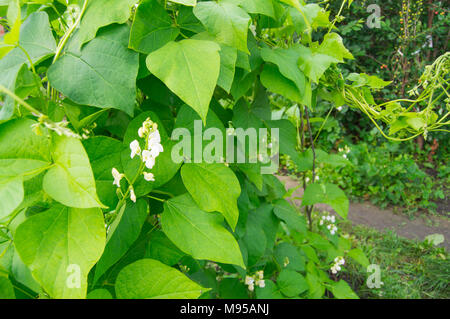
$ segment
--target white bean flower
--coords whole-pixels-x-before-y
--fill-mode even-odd
[[[147,181],[155,181],[155,179],[153,174],[148,172],[143,172],[144,178]]]
[[[161,144],[157,143],[158,144],[149,145],[149,150],[152,156],[155,158],[162,152],[164,151],[163,146]]]
[[[115,168],[113,168],[112,171],[112,175],[114,179],[113,184],[120,188],[120,182],[121,180],[124,176],[124,174],[119,173],[119,171]]]
[[[254,286],[255,280],[253,276],[246,276],[245,281],[245,285],[247,285],[249,290],[252,291],[254,290]]]
[[[156,128],[156,130],[151,132],[149,135],[148,139],[148,143],[149,147],[152,147],[153,145],[161,143],[161,139],[159,131]]]
[[[131,188],[130,191],[130,199],[134,202],[136,202],[136,196],[133,188]]]
[[[136,140],[135,140],[130,143],[131,155],[129,156],[133,159],[136,155],[140,155],[141,153],[141,149],[138,141]]]
[[[334,259],[334,263],[332,267],[330,269],[333,274],[337,274],[342,268],[340,267],[345,264],[345,261],[343,257],[339,256]]]
[[[137,133],[140,138],[145,139],[145,146],[144,151],[138,150],[142,160],[145,164],[148,169],[152,169],[156,163],[156,159],[164,149],[161,143],[161,138],[157,123],[153,122],[150,118],[147,118],[139,129]],[[150,181],[155,181],[155,178],[153,174],[149,172],[143,172],[145,180]],[[132,157],[138,153],[132,150]],[[138,144],[133,146],[135,147],[140,145]]]
[[[146,150],[145,149],[142,153],[142,159],[145,164],[145,165],[148,169],[152,169],[154,167],[155,163],[155,158],[150,151]]]
[[[253,291],[255,286],[262,288],[266,287],[265,286],[264,273],[262,269],[261,271],[257,271],[254,276],[249,276],[247,275],[245,279],[245,285],[247,285],[249,290],[252,291]]]

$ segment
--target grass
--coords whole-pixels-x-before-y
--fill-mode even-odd
[[[450,260],[445,248],[437,248],[426,242],[420,242],[402,238],[392,232],[381,232],[361,226],[352,226],[348,221],[340,225],[344,231],[349,233],[354,241],[364,250],[371,263],[379,265],[381,270],[381,281],[385,284],[379,289],[369,289],[365,283],[368,275],[360,266],[349,261],[345,278],[361,298],[414,299],[419,298],[450,299]]]

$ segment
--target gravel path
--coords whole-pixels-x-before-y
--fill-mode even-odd
[[[381,209],[369,203],[350,203],[348,218],[355,225],[364,225],[382,231],[389,229],[394,230],[398,235],[406,238],[423,240],[428,235],[438,233],[444,235],[445,241],[441,245],[445,246],[447,250],[450,250],[450,222],[442,218],[435,216],[427,216],[428,221],[423,218],[417,218],[411,221],[407,216],[400,214],[395,214],[391,209]],[[277,176],[277,178],[285,184],[286,189],[296,188],[299,182],[288,176]],[[303,189],[299,188],[294,192],[290,201],[295,205],[300,206],[302,200],[292,198],[301,197],[303,193]],[[330,206],[323,204],[317,204],[314,208],[324,211],[334,212]]]

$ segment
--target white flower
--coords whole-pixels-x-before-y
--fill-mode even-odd
[[[141,149],[138,141],[136,140],[135,140],[130,143],[131,154],[131,158],[134,158],[136,154],[137,155],[140,155],[141,153]]]
[[[257,284],[260,288],[264,288],[265,286],[265,280],[259,280],[258,282],[257,280]]]
[[[342,269],[341,266],[342,265],[344,265],[345,261],[343,257],[337,257],[334,259],[334,263],[333,265],[330,269],[333,274],[335,274]]]
[[[262,270],[257,272],[256,273],[256,277],[257,275],[259,279],[262,280],[264,277],[264,271]]]
[[[245,281],[245,285],[249,285],[254,283],[254,278],[251,276],[246,276]]]
[[[318,181],[319,180],[319,176],[315,176],[315,180]]]
[[[152,169],[154,167],[155,163],[155,159],[152,155],[150,151],[146,150],[145,149],[142,153],[142,159],[148,169]]]
[[[156,131],[151,132],[148,138],[148,144],[150,148],[152,145],[161,143],[161,139],[160,134],[158,130],[154,130]]]
[[[158,143],[157,145],[156,143],[151,146],[151,148],[149,145],[149,150],[152,156],[152,157],[156,158],[160,153],[164,151],[163,147],[162,145]]]
[[[138,130],[138,134],[140,138],[144,138],[146,133],[146,128],[144,127],[140,127]]]
[[[248,288],[250,291],[254,291],[254,284],[252,284],[254,283],[250,284],[249,283]]]
[[[324,222],[323,219],[321,219],[319,224],[322,226]]]
[[[120,174],[119,171],[115,168],[113,168],[112,171],[112,175],[114,179],[113,184],[120,188],[120,182],[124,175],[125,174]]]
[[[308,182],[310,181],[309,177],[306,177],[305,182],[309,183]]]
[[[340,112],[341,112],[343,108],[344,107],[340,106],[336,109]]]
[[[136,202],[136,196],[133,188],[131,188],[130,191],[130,199],[134,202]]]
[[[143,172],[144,178],[147,181],[155,181],[154,176],[152,173],[147,172]]]
[[[330,221],[333,223],[335,223],[335,216],[331,216]]]

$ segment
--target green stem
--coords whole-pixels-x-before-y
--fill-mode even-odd
[[[57,62],[56,61],[60,56],[64,48],[66,43],[80,22],[83,15],[85,11],[87,6],[88,0],[85,0],[83,6],[79,15],[76,21],[64,35],[59,44],[58,45],[55,56],[53,60],[53,63]]]
[[[27,109],[32,113],[33,113],[38,117],[45,117],[45,115],[33,107],[16,95],[11,91],[2,85],[0,83],[0,92],[2,92],[8,95],[12,98],[18,103],[20,104]]]

